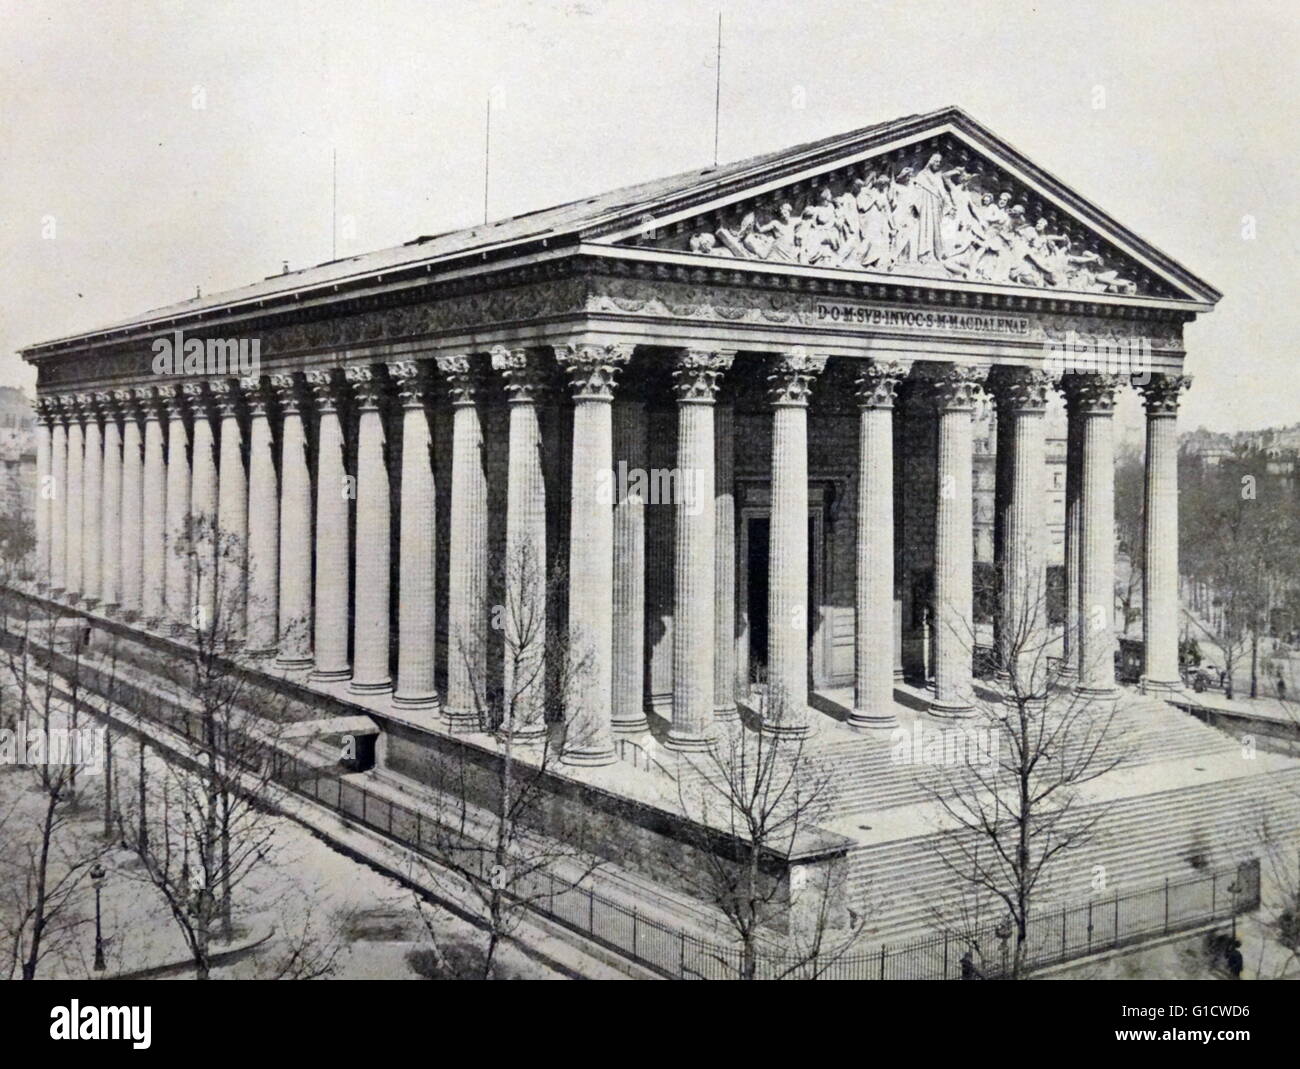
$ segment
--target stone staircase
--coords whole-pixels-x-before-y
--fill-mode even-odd
[[[1037,892],[1036,906],[1111,900],[1115,894],[1158,885],[1166,878],[1178,880],[1261,855],[1261,825],[1267,817],[1269,842],[1300,841],[1300,764],[1287,762],[1274,770],[1221,778],[1079,807],[1076,820],[1088,820],[1100,807],[1106,810],[1088,842],[1058,855],[1050,870],[1051,880]],[[936,930],[958,914],[965,886],[942,858],[958,858],[942,831],[932,831],[856,848],[849,854],[848,901],[867,918],[868,930],[884,940],[897,941]],[[1100,892],[1094,884],[1098,864],[1105,867],[1105,890]],[[1152,765],[1153,781],[1161,769]],[[976,838],[962,831],[968,843]]]
[[[806,748],[808,756],[825,767],[829,776],[828,807],[835,814],[856,813],[872,814],[893,807],[931,802],[937,793],[950,795],[952,786],[962,781],[960,765],[945,767],[897,762],[889,732],[855,735],[842,730],[828,732]],[[1107,733],[1099,744],[1095,768],[1119,759],[1123,767],[1236,750],[1239,744],[1231,737],[1194,719],[1157,699],[1126,694]],[[926,732],[962,727],[984,729],[982,719],[956,725],[923,718]],[[1005,761],[1007,739],[998,739]]]

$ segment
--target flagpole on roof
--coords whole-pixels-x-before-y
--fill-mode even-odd
[[[720,97],[721,73],[722,38],[722,13],[719,9],[718,22],[716,57],[715,97],[715,123],[714,156],[713,163],[716,168],[719,158]]]

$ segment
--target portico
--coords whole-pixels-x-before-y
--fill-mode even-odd
[[[817,729],[810,691],[851,687],[850,726],[867,733],[894,726],[894,681],[925,683],[932,716],[969,717],[980,636],[973,589],[972,420],[979,406],[996,406],[1002,543],[996,658],[1006,676],[1034,687],[1049,646],[1090,700],[1114,696],[1113,409],[1119,390],[1142,389],[1148,418],[1146,680],[1153,691],[1177,685],[1177,477],[1173,427],[1184,376],[1183,324],[1214,306],[1218,293],[1066,188],[955,108],[759,158],[287,275],[24,351],[39,370],[39,510],[36,582],[49,596],[165,634],[219,628],[226,647],[313,686],[345,683],[351,694],[460,733],[509,731],[526,743],[553,725],[570,768],[614,763],[619,739],[657,737],[668,751],[699,751],[747,707],[774,736],[802,738]],[[1065,626],[1049,622],[1044,544],[1042,412],[1056,392],[1068,408]],[[254,374],[154,374],[154,341],[177,331],[203,343],[256,342]],[[1038,228],[981,206],[987,192],[1004,192]],[[919,196],[939,198],[937,211],[915,209]],[[880,253],[879,234],[906,234]]]

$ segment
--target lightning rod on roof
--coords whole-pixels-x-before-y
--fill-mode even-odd
[[[722,13],[719,9],[718,20],[716,59],[715,94],[715,123],[714,156],[713,163],[715,167],[718,165],[719,153],[720,105],[721,66],[722,44]]]

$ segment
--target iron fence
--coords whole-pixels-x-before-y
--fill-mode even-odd
[[[763,952],[748,963],[740,946],[718,944],[669,925],[597,892],[590,884],[577,886],[540,869],[512,883],[510,895],[529,909],[671,979],[735,979],[751,971],[756,978],[885,979],[961,979],[967,952],[975,972],[986,979],[1005,976],[1014,947],[1010,930],[992,921],[959,932],[943,932],[871,949],[804,959]],[[1026,927],[1024,965],[1031,971],[1253,911],[1260,905],[1260,862],[1254,859],[1238,865],[1151,887],[1033,913]],[[342,778],[336,769],[318,767],[277,749],[271,752],[270,767],[257,770],[283,786],[440,864],[449,863],[473,880],[488,882],[492,853],[472,841],[458,846],[429,814]],[[85,685],[192,741],[198,741],[202,720],[173,701],[121,679],[100,680],[112,694],[90,684],[96,668],[47,649],[56,671],[77,670]]]

